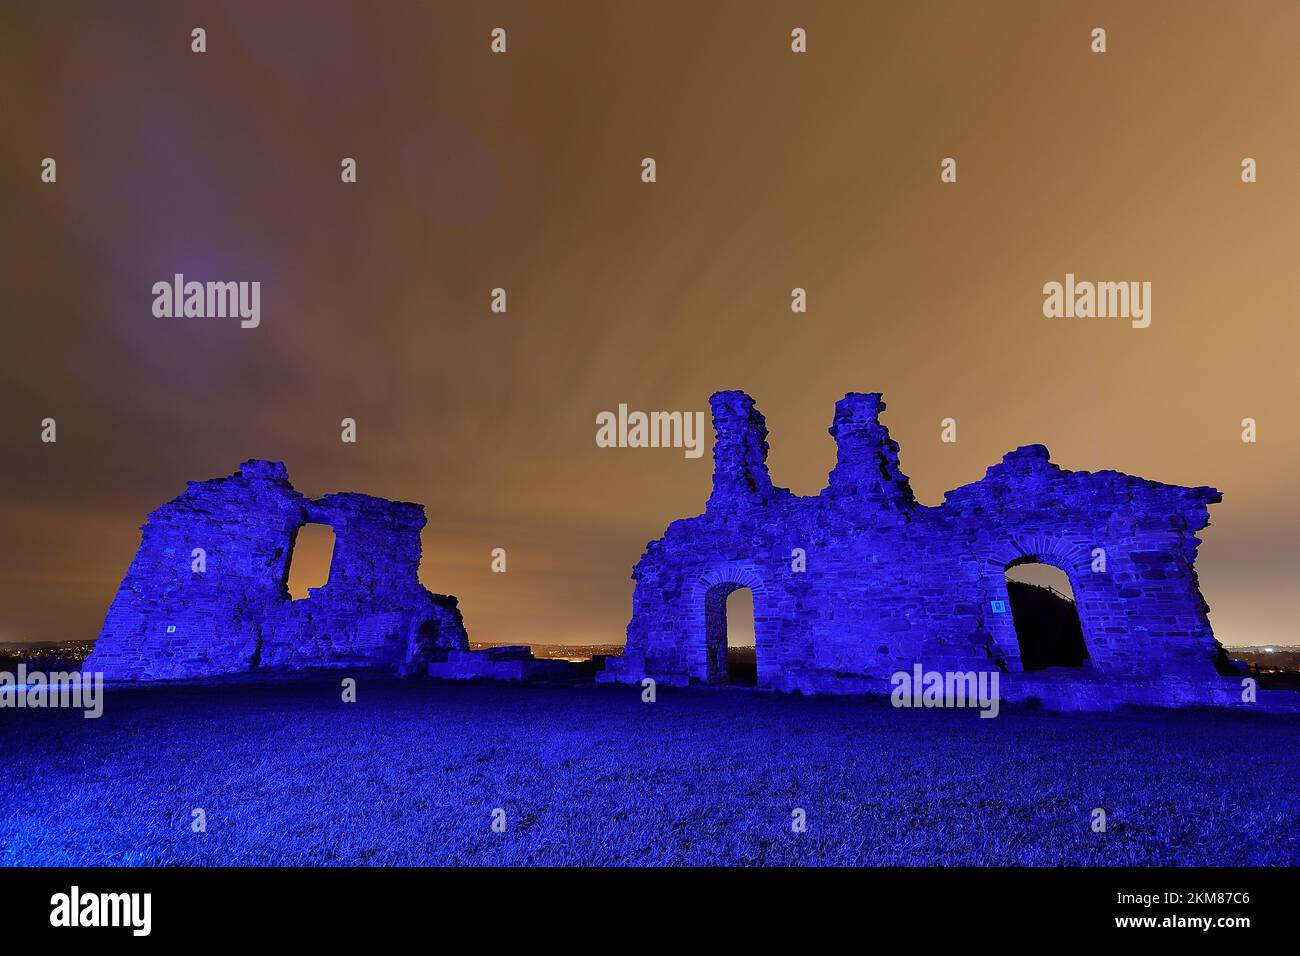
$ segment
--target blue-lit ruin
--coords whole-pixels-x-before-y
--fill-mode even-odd
[[[646,678],[677,685],[727,683],[731,678],[727,654],[727,595],[741,587],[752,590],[757,686],[806,693],[888,693],[890,676],[918,665],[943,672],[1003,672],[1004,694],[1066,707],[1107,708],[1122,703],[1241,703],[1241,686],[1211,628],[1194,567],[1199,531],[1208,525],[1208,506],[1222,500],[1215,488],[1168,485],[1116,472],[1071,472],[1054,465],[1042,444],[1011,451],[980,480],[950,492],[939,506],[919,505],[899,464],[899,447],[879,418],[885,406],[878,393],[850,393],[837,403],[830,431],[839,449],[827,486],[817,496],[801,497],[773,484],[767,469],[767,427],[751,396],[739,391],[722,391],[711,396],[715,434],[713,486],[704,514],[672,522],[661,539],[651,542],[632,574],[636,583],[625,653],[610,660],[602,679],[636,683]],[[1060,634],[1018,634],[1006,572],[1027,562],[1052,565],[1067,575],[1074,605],[1055,600],[1076,623],[1073,646],[1052,649]]]
[[[422,505],[345,492],[311,500],[292,488],[283,463],[250,459],[229,477],[190,483],[183,494],[149,514],[138,551],[111,606],[85,668],[113,680],[150,680],[337,667],[387,670],[402,675],[523,679],[552,668],[552,662],[535,660],[526,647],[471,651],[456,598],[427,591],[418,578],[425,513]],[[296,536],[306,523],[327,524],[336,535],[327,583],[292,601],[287,584]]]
[[[838,402],[830,432],[839,450],[826,487],[816,496],[798,496],[770,481],[766,421],[745,392],[724,390],[711,396],[715,436],[712,492],[702,515],[673,522],[635,566],[633,610],[624,653],[604,660],[600,682],[640,684],[648,679],[677,686],[749,683],[776,691],[889,694],[891,678],[900,672],[999,673],[1002,699],[1069,709],[1108,709],[1125,704],[1241,704],[1242,679],[1213,635],[1193,565],[1210,506],[1222,498],[1213,487],[1177,487],[1116,472],[1067,471],[1051,462],[1046,447],[1030,444],[1009,453],[980,480],[949,492],[937,507],[918,504],[881,414],[885,406],[878,393],[850,393]],[[147,680],[347,666],[447,678],[583,680],[600,668],[534,658],[527,646],[472,651],[456,598],[430,592],[418,581],[424,506],[348,492],[310,499],[293,489],[282,463],[252,459],[231,476],[197,483],[149,515],[138,549],[85,666],[111,680]],[[337,535],[327,583],[293,601],[286,585],[298,531],[309,522],[328,525]],[[752,591],[755,633],[748,680],[738,678],[728,634],[727,596],[744,587]],[[1068,582],[1068,594],[1011,580],[1008,572],[1031,562],[1058,568]]]

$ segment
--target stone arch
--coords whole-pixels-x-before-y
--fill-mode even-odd
[[[1096,659],[1102,643],[1097,640],[1096,627],[1092,612],[1096,582],[1091,581],[1092,547],[1070,539],[1048,534],[1037,533],[1016,536],[995,546],[988,552],[985,587],[986,599],[985,616],[998,651],[1005,660],[1008,670],[1023,671],[1019,640],[1012,618],[1010,600],[1006,582],[1006,571],[1013,566],[1031,563],[1046,564],[1061,570],[1069,581],[1079,622],[1090,657],[1084,666],[1089,668]]]
[[[694,585],[693,596],[699,598],[719,584],[733,584],[737,587],[748,587],[757,596],[765,590],[765,583],[755,565],[745,562],[728,562],[713,567],[701,574]]]
[[[691,589],[688,604],[690,644],[688,651],[689,674],[693,681],[712,684],[726,683],[726,636],[725,607],[728,596],[740,587],[749,588],[754,598],[755,650],[761,673],[765,650],[770,651],[761,619],[765,605],[766,584],[757,567],[751,563],[731,561],[712,566],[699,575]]]
[[[1052,565],[1064,571],[1071,579],[1072,588],[1075,584],[1073,577],[1091,566],[1091,548],[1070,540],[1047,534],[1020,535],[999,545],[990,553],[990,563],[997,564],[1002,571],[1012,564],[1028,560]]]

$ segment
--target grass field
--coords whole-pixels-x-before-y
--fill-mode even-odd
[[[88,720],[73,711],[0,711],[0,863],[11,864],[1300,864],[1300,724],[1295,718],[1206,712],[1069,715],[1004,710],[996,720],[979,719],[973,711],[894,710],[880,700],[807,698],[741,690],[660,691],[657,703],[641,703],[639,688],[416,684],[361,677],[357,703],[343,704],[337,676],[110,690],[102,719]],[[1090,813],[1099,806],[1109,814],[1106,833],[1090,831]],[[791,832],[793,809],[806,811],[807,832]],[[505,809],[506,833],[490,828],[494,808]],[[191,832],[193,809],[206,813],[206,832]]]

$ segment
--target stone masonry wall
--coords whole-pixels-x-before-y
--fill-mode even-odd
[[[409,674],[444,652],[467,647],[467,638],[455,598],[429,592],[419,583],[420,533],[426,521],[423,506],[348,493],[309,500],[292,488],[282,463],[251,460],[230,477],[191,483],[182,495],[151,513],[143,528],[141,544],[110,609],[85,669],[102,671],[108,679],[150,679],[212,676],[261,668],[284,669],[329,666],[378,666]],[[292,602],[286,584],[297,531],[309,521],[329,525],[337,535],[328,583],[304,599]]]
[[[608,662],[608,680],[636,681],[647,675],[676,685],[725,681],[717,662],[717,635],[709,633],[717,602],[740,585],[753,591],[759,685],[778,689],[843,692],[880,690],[891,674],[919,663],[932,670],[1022,670],[1005,580],[1007,566],[1030,559],[1062,568],[1070,580],[1089,653],[1088,675],[1129,679],[1169,676],[1213,678],[1225,655],[1212,634],[1193,566],[1201,529],[1208,525],[1208,505],[1222,500],[1216,489],[1172,486],[1111,471],[1067,472],[1051,462],[1046,447],[1032,444],[1009,453],[979,481],[950,492],[938,507],[919,506],[899,466],[898,447],[878,417],[885,407],[878,394],[849,394],[837,404],[831,431],[839,451],[826,490],[806,498],[773,486],[766,470],[766,424],[748,394],[732,391],[712,396],[715,432],[713,491],[704,514],[671,523],[663,537],[651,543],[632,573],[636,584],[625,654]],[[792,551],[806,551],[806,571],[795,571]]]

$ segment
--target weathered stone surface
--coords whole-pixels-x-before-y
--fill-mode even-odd
[[[809,692],[883,691],[890,675],[920,662],[929,670],[1021,672],[1021,655],[1008,603],[1005,569],[1028,559],[1056,566],[1069,577],[1090,659],[1077,677],[1080,681],[1185,679],[1215,682],[1227,659],[1211,631],[1193,564],[1210,505],[1222,499],[1217,489],[1164,484],[1112,471],[1077,472],[1060,469],[1040,444],[1009,452],[982,480],[951,491],[940,506],[919,506],[899,465],[898,447],[878,417],[885,407],[879,394],[849,394],[837,404],[831,430],[839,452],[827,486],[818,496],[800,497],[772,484],[766,467],[766,424],[749,396],[736,390],[712,396],[715,432],[713,490],[703,515],[673,522],[634,568],[633,612],[623,657],[610,659],[601,680],[636,681],[648,676],[673,684],[725,682],[725,595],[742,586],[753,590],[759,686]],[[806,572],[795,571],[794,548],[806,551]],[[1094,570],[1098,548],[1105,550],[1105,570]]]
[[[104,672],[106,678],[137,680],[211,676],[261,668],[284,669],[331,666],[384,667],[403,673],[419,672],[447,651],[467,648],[467,637],[455,598],[429,592],[418,581],[424,506],[347,493],[309,500],[292,488],[282,463],[252,460],[228,477],[190,484],[182,495],[151,513],[143,529],[141,545],[114,600],[85,669]],[[286,582],[297,531],[309,521],[329,525],[337,535],[328,583],[301,600],[291,601]],[[196,566],[196,548],[202,551],[202,570]]]

